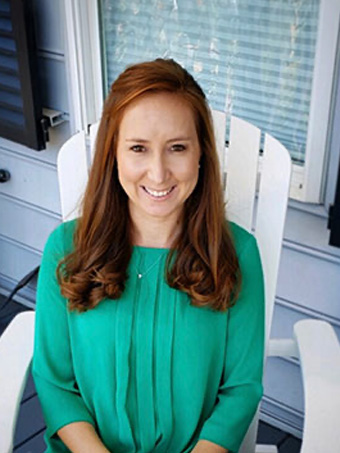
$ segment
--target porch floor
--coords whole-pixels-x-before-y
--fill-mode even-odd
[[[45,444],[43,438],[45,430],[45,424],[33,380],[30,374],[23,397],[19,414],[15,437],[14,450],[17,453],[42,453],[45,449]],[[278,446],[279,453],[299,453],[301,446],[301,440],[287,433],[264,422],[260,421],[258,436],[258,443],[265,444],[274,444]],[[5,309],[0,311],[0,335],[14,316],[18,313],[28,309],[20,304],[12,301]],[[0,307],[3,305],[4,297],[0,295]]]

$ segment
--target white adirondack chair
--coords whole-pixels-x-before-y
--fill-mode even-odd
[[[285,340],[269,340],[286,209],[287,205],[291,166],[288,152],[282,145],[270,136],[266,134],[256,215],[254,213],[259,156],[260,132],[257,128],[237,118],[231,118],[231,129],[228,153],[226,159],[224,140],[226,119],[222,112],[213,112],[217,142],[223,171],[227,171],[226,197],[228,217],[251,232],[254,223],[265,276],[266,316],[266,355],[299,357],[302,370],[305,399],[305,415],[302,453],[320,453],[326,451],[340,451],[340,435],[336,425],[340,414],[340,347],[332,327],[323,321],[305,320],[298,322],[294,327],[294,338]],[[71,220],[79,215],[79,204],[88,179],[88,168],[92,160],[96,133],[99,125],[93,125],[90,132],[90,149],[87,150],[85,132],[80,132],[69,139],[60,150],[58,158],[58,172],[62,213],[63,220]],[[4,400],[0,399],[0,452],[6,453],[12,451],[12,442],[16,418],[24,386],[29,361],[20,355],[20,367],[10,360],[10,346],[17,342],[19,336],[15,332],[16,319],[23,315],[19,315],[0,340],[0,383],[5,382],[0,388],[1,395],[11,379],[12,373],[16,375],[18,386],[4,393]],[[246,453],[261,453],[278,452],[275,446],[255,445],[258,420],[256,415],[239,452]],[[26,357],[30,358],[32,354],[33,334],[33,319],[26,317],[24,321],[30,331],[26,333],[26,343],[30,345]],[[4,412],[3,407],[11,408]]]
[[[302,453],[316,453],[340,449],[340,433],[335,424],[340,416],[340,347],[336,336],[331,326],[324,321],[304,320],[297,323],[294,327],[294,338],[269,340],[274,306],[275,294],[288,198],[291,169],[291,161],[288,151],[274,138],[266,133],[261,169],[257,208],[255,213],[255,202],[257,191],[260,139],[261,133],[258,128],[236,117],[231,118],[229,147],[226,155],[225,148],[225,131],[226,119],[224,113],[214,111],[213,116],[218,150],[221,162],[222,173],[226,173],[226,189],[227,215],[230,220],[234,221],[250,232],[255,224],[254,232],[259,246],[265,279],[266,315],[266,356],[295,357],[300,359],[303,380],[305,400],[305,414]],[[79,207],[82,191],[86,184],[90,165],[93,157],[98,124],[94,124],[90,129],[90,144],[86,154],[85,133],[78,133],[68,141],[60,152],[58,161],[60,190],[63,220],[69,220],[79,215]],[[277,452],[276,446],[256,445],[256,437],[258,422],[258,413],[243,442],[240,453],[272,453]],[[318,408],[325,408],[320,413]]]

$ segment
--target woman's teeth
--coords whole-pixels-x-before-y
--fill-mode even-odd
[[[144,187],[145,191],[151,195],[155,197],[163,197],[170,193],[172,191],[173,187],[170,188],[170,189],[163,191],[158,191],[152,190],[148,188]]]

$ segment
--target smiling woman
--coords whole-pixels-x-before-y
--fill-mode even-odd
[[[225,218],[222,188],[210,112],[204,93],[192,76],[173,60],[158,60],[128,67],[114,83],[105,104],[97,137],[96,150],[80,217],[57,228],[51,235],[45,248],[38,281],[36,331],[33,374],[47,424],[46,437],[49,452],[71,452],[206,453],[237,452],[254,414],[262,393],[264,318],[264,299],[262,270],[256,241],[252,235]]]
[[[198,179],[200,154],[200,147],[196,131],[194,115],[189,105],[180,97],[167,92],[145,95],[131,104],[127,107],[120,125],[117,149],[117,164],[119,181],[129,199],[128,204],[133,227],[134,241],[136,245],[159,247],[170,247],[175,237],[180,233],[181,227],[180,220],[185,202],[194,190]],[[157,231],[162,231],[162,235],[156,235]]]

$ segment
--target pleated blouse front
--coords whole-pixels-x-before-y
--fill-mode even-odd
[[[248,327],[240,325],[239,337],[250,336],[247,341],[239,340],[249,349],[244,351],[235,338],[235,346],[241,350],[227,352],[230,312],[223,313],[191,305],[187,295],[168,286],[165,277],[165,263],[169,250],[134,246],[128,270],[128,278],[124,292],[119,300],[105,299],[94,309],[81,314],[67,311],[67,302],[61,295],[54,275],[57,262],[64,253],[71,250],[73,225],[70,221],[66,227],[60,226],[51,236],[45,248],[38,284],[36,339],[33,366],[33,374],[47,424],[46,440],[49,452],[69,451],[56,435],[57,430],[73,421],[87,421],[93,424],[106,447],[112,452],[169,452],[178,453],[191,451],[199,438],[209,439],[236,452],[263,391],[261,386],[263,341],[263,294],[261,269],[256,270],[259,288],[248,315],[253,318]],[[236,364],[227,377],[226,359]],[[229,403],[224,403],[224,393],[229,393]],[[242,391],[234,391],[238,384]]]

